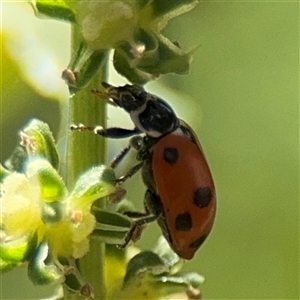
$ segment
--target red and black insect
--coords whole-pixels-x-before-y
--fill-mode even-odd
[[[144,199],[145,213],[130,212],[126,214],[136,219],[134,225],[127,237],[126,244],[130,241],[137,228],[147,223],[157,220],[163,234],[174,251],[181,257],[185,259],[191,259],[206,239],[212,228],[216,210],[216,195],[213,180],[201,146],[194,132],[185,122],[178,118],[170,105],[160,98],[145,91],[142,87],[135,85],[127,85],[120,87],[115,87],[103,82],[103,86],[107,89],[106,93],[97,92],[101,97],[105,96],[111,103],[124,109],[130,116],[135,126],[133,129],[92,127],[84,126],[73,126],[72,129],[83,130],[92,130],[103,137],[114,138],[124,138],[132,136],[129,146],[123,150],[113,163],[113,167],[127,154],[130,148],[137,149],[137,158],[140,162],[119,179],[121,183],[141,169],[143,180],[147,188]]]

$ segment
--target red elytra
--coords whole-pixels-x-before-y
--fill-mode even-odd
[[[152,160],[152,166],[153,174],[157,189],[157,193],[160,197],[163,208],[163,214],[162,218],[158,220],[161,226],[165,235],[174,251],[181,257],[187,259],[191,259],[210,232],[214,221],[216,209],[216,198],[213,180],[205,158],[201,149],[199,143],[191,141],[187,136],[174,133],[170,133],[159,140],[155,145],[153,149]],[[172,159],[165,158],[169,150],[174,153],[169,155]],[[187,127],[195,139],[196,137],[191,128]]]

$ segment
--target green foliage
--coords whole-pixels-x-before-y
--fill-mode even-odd
[[[78,47],[77,52],[73,56],[66,70],[63,72],[62,77],[69,86],[69,90],[71,95],[77,91],[82,87],[85,87],[90,81],[98,70],[103,66],[107,59],[109,53],[107,49],[101,50],[103,49],[93,51],[89,49],[85,41],[82,41]]]
[[[53,283],[62,283],[64,280],[64,273],[50,260],[49,262],[49,247],[47,242],[41,242],[37,248],[34,255],[29,262],[28,267],[28,275],[32,282],[37,285],[43,285]]]
[[[58,19],[64,21],[71,22],[75,22],[76,20],[76,16],[75,12],[67,3],[67,1],[59,0],[44,1],[42,0],[36,0],[33,5],[36,10],[37,13],[44,15],[50,18]]]
[[[32,157],[45,157],[56,170],[59,166],[59,159],[58,154],[53,136],[48,125],[41,121],[36,119],[32,119],[22,130],[19,134],[21,139],[20,146],[16,147],[16,148],[12,155],[6,163],[6,166],[11,170],[23,171],[25,166],[24,165],[26,162],[29,154]]]
[[[176,294],[180,294],[183,299],[193,298],[198,299],[200,295],[199,286],[205,279],[197,273],[183,273],[179,272],[182,266],[183,266],[182,261],[170,248],[165,240],[161,237],[154,251],[143,251],[133,257],[128,263],[122,286],[119,290],[114,291],[111,299],[122,299],[124,294],[130,299],[141,299],[145,298],[150,299],[164,299],[164,297],[171,297]]]
[[[57,151],[51,132],[46,124],[38,120],[34,120],[20,133],[21,141],[19,148],[25,153],[15,166],[24,165],[24,173],[16,173],[14,169],[2,170],[1,203],[2,208],[0,221],[1,227],[1,270],[5,271],[14,267],[25,261],[29,262],[28,270],[30,279],[36,284],[47,284],[51,282],[62,282],[62,268],[60,264],[57,265],[58,257],[64,257],[70,259],[81,257],[88,251],[88,236],[93,230],[95,226],[95,219],[90,210],[91,206],[95,200],[102,198],[116,191],[115,182],[115,176],[112,169],[102,166],[95,167],[83,174],[78,180],[73,191],[69,194],[62,179],[50,162],[53,161],[56,166]],[[23,140],[26,131],[26,144]]]
[[[115,69],[132,83],[143,84],[156,78],[161,74],[173,73],[184,74],[188,72],[193,51],[185,52],[179,47],[177,43],[173,43],[163,36],[161,32],[169,20],[190,10],[197,5],[198,0],[162,1],[130,1],[125,0],[121,1],[67,1],[71,12],[76,11],[76,20],[82,34],[82,39],[78,46],[78,50],[74,53],[68,68],[63,72],[63,77],[67,82],[72,94],[86,85],[101,66],[109,50],[114,48],[114,56],[113,61]],[[43,12],[50,16],[57,9],[58,18],[61,14],[61,7],[54,1],[43,7]]]

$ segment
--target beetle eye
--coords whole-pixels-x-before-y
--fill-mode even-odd
[[[121,92],[119,97],[118,102],[119,106],[129,113],[130,113],[137,110],[146,102],[146,98],[143,94],[139,93],[140,94],[133,93],[130,91],[123,91],[125,92]]]
[[[139,104],[137,100],[132,94],[128,93],[122,93],[120,96],[119,100],[119,104],[123,109],[129,113],[138,109],[140,105]]]

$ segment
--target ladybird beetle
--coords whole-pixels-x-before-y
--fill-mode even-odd
[[[131,147],[137,150],[137,160],[141,161],[118,180],[121,184],[141,169],[143,180],[147,188],[144,199],[145,213],[133,212],[127,212],[126,215],[136,219],[133,227],[127,235],[125,245],[129,242],[144,224],[157,220],[164,236],[172,248],[181,258],[192,259],[196,251],[203,243],[212,229],[216,210],[216,195],[213,180],[201,146],[193,130],[182,120],[178,118],[170,105],[160,98],[145,91],[142,87],[135,85],[127,85],[119,87],[115,87],[107,83],[102,83],[108,92],[93,91],[99,96],[106,99],[109,103],[124,109],[130,116],[135,126],[134,129],[93,127],[81,125],[70,127],[74,130],[89,130],[104,137],[113,138],[124,138],[132,136],[130,143],[112,162],[112,167],[116,166],[128,152]]]

